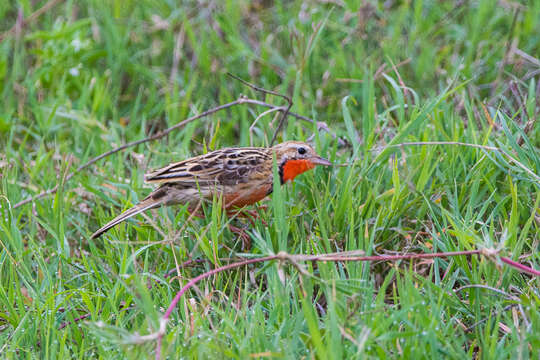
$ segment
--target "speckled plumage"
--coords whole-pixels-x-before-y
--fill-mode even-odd
[[[93,234],[91,238],[96,238],[117,224],[143,211],[164,205],[188,204],[192,207],[196,206],[200,201],[211,201],[214,196],[223,196],[223,205],[226,209],[237,208],[252,204],[261,200],[273,191],[273,156],[275,156],[279,171],[281,183],[291,180],[296,176],[312,168],[316,165],[331,165],[328,161],[318,156],[311,146],[302,142],[288,141],[269,148],[246,147],[242,148],[226,148],[214,151],[179,162],[173,163],[145,175],[145,182],[159,184],[158,188],[151,192],[143,201],[116,217]]]

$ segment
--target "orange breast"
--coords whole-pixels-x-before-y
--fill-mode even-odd
[[[288,160],[283,166],[283,181],[285,182],[290,180],[291,181],[297,176],[309,170],[314,168],[315,166],[311,161],[307,160]]]
[[[272,184],[265,184],[252,189],[246,189],[241,191],[226,193],[224,196],[224,200],[225,208],[237,208],[253,204],[265,198],[268,194],[272,187]]]

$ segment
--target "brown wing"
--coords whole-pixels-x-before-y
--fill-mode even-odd
[[[261,148],[225,148],[179,162],[170,164],[165,167],[145,175],[145,181],[152,183],[172,183],[190,186],[210,186],[221,185],[228,186],[248,182],[250,175],[253,171],[259,171],[263,165],[271,159],[271,154],[269,149]]]

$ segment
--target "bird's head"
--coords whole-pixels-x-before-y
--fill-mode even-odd
[[[321,165],[328,166],[333,165],[329,161],[319,156],[311,146],[305,143],[296,141],[289,141],[275,145],[272,149],[276,155],[276,159],[282,183],[293,180],[296,176],[314,168],[317,165]]]

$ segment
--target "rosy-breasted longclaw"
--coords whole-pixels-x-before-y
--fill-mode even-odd
[[[222,203],[226,210],[231,211],[256,203],[272,193],[273,187],[273,158],[275,157],[281,184],[292,180],[300,174],[312,169],[317,165],[332,165],[329,161],[319,156],[311,146],[302,142],[288,141],[269,148],[255,147],[233,148],[225,148],[217,150],[179,162],[174,163],[145,175],[145,182],[160,184],[145,199],[116,217],[92,234],[90,238],[95,239],[111,228],[129,218],[147,210],[162,206],[186,204],[191,208],[197,207],[201,201],[211,201],[215,197],[222,197]]]

